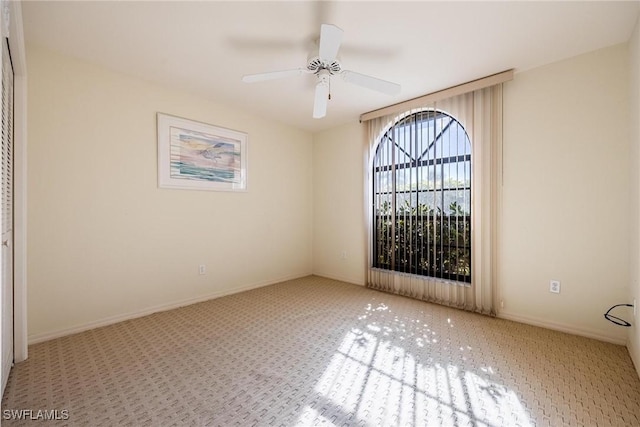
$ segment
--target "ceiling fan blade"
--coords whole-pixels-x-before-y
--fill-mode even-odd
[[[321,118],[325,116],[328,102],[329,88],[328,83],[320,82],[316,85],[314,103],[313,118]]]
[[[341,74],[345,81],[370,89],[390,95],[396,95],[400,92],[401,86],[398,84],[348,70],[344,70]]]
[[[336,58],[343,36],[343,30],[334,25],[328,24],[321,24],[321,32],[319,44],[319,56],[321,60],[325,60],[332,63]]]
[[[250,83],[271,80],[283,78],[290,77],[310,72],[308,70],[301,68],[297,68],[299,69],[294,69],[261,73],[248,75],[244,75],[241,80],[246,83]]]

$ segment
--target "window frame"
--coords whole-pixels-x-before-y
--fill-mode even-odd
[[[372,237],[372,268],[417,275],[467,285],[471,285],[472,275],[473,242],[472,223],[473,203],[472,199],[473,173],[472,142],[464,125],[450,113],[437,109],[424,109],[419,111],[412,111],[398,117],[380,136],[374,147],[371,168],[372,220],[370,232]],[[451,139],[446,157],[437,153],[438,143],[443,144],[443,136],[455,124],[463,133],[463,153],[459,154],[460,134],[455,137],[456,153],[451,153]],[[459,165],[456,169],[456,187],[445,186],[444,166],[448,164],[463,165],[465,179],[462,188],[459,184]],[[463,211],[453,215],[446,210],[453,205],[445,206],[445,194],[450,193],[465,193]],[[408,193],[410,199],[415,195],[415,214],[412,205],[408,203],[409,215],[398,206],[398,195],[402,193]],[[394,140],[394,133],[401,127],[405,127],[405,131],[413,129],[408,152],[406,141],[400,146],[400,140]],[[422,194],[433,194],[434,203],[431,213],[427,210],[427,214],[421,213],[426,205],[419,202]],[[421,188],[419,178],[426,168],[428,172],[433,167],[433,189],[427,179],[427,188]],[[409,188],[398,189],[398,171],[409,171]],[[433,139],[418,136],[417,127],[426,124],[433,127]],[[390,172],[391,188],[382,189],[380,185],[381,174]],[[439,239],[435,227],[432,238],[428,231],[430,223],[440,227]],[[390,201],[382,212],[380,200],[385,194]],[[455,244],[451,244],[452,218],[455,218]],[[383,161],[378,160],[384,148],[392,158]],[[437,120],[448,119],[448,123],[437,130]],[[402,237],[395,232],[403,220],[404,233]],[[422,248],[410,241],[415,233],[416,243],[420,234]],[[451,268],[452,250],[456,251],[454,273]],[[442,244],[446,220],[448,244]],[[396,158],[403,153],[409,158],[400,164]],[[463,245],[458,241],[461,223],[463,228]],[[439,188],[436,179],[438,167],[441,173]],[[425,227],[427,231],[427,246],[423,245]],[[398,263],[400,252],[404,252],[404,258]],[[424,258],[428,258],[428,266],[424,266]],[[436,202],[435,198],[439,193],[442,198]],[[461,275],[460,264],[466,273]],[[466,258],[459,255],[466,250]],[[413,144],[416,148],[415,152],[410,151]],[[427,156],[432,149],[435,154]],[[416,230],[405,232],[412,227]],[[415,172],[415,183],[412,177]],[[389,213],[384,212],[390,207]]]

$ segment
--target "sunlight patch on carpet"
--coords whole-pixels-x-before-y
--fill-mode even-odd
[[[494,370],[490,367],[479,367],[477,372],[463,369],[453,364],[444,364],[431,360],[426,346],[438,345],[439,337],[424,322],[393,316],[384,323],[376,316],[381,313],[390,314],[387,306],[381,305],[377,307],[367,306],[366,314],[357,318],[368,322],[362,328],[354,327],[346,334],[315,387],[319,397],[327,401],[318,411],[306,406],[299,419],[298,425],[333,425],[332,420],[349,417],[352,423],[359,425],[473,425],[490,427],[508,425],[512,426],[533,427],[532,422],[516,393],[500,383],[490,380]],[[467,346],[449,350],[461,353],[470,352],[471,348]],[[448,326],[453,327],[451,320],[447,319]],[[331,416],[337,412],[339,416]]]

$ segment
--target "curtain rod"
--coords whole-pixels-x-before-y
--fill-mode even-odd
[[[510,69],[502,72],[445,89],[428,94],[405,101],[365,113],[360,116],[360,122],[366,121],[393,113],[405,111],[433,102],[481,89],[512,80],[514,75],[514,70]]]

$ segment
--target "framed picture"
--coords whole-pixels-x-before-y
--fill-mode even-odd
[[[160,188],[171,188],[222,191],[247,191],[247,163],[248,137],[246,133],[240,132],[164,114],[157,112],[158,150],[158,176]]]

